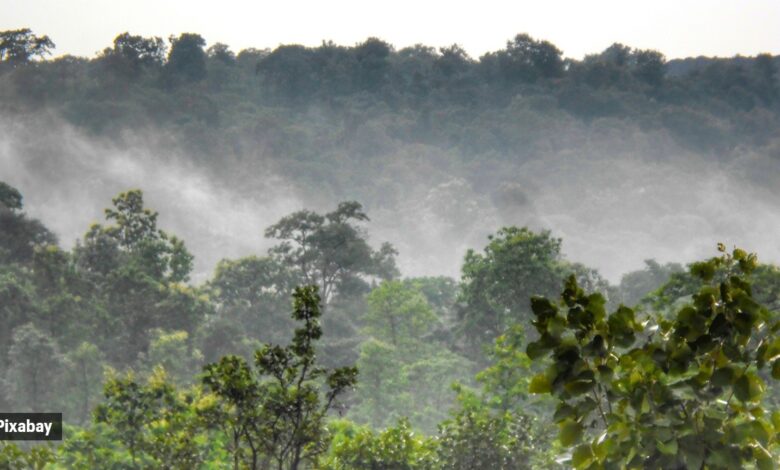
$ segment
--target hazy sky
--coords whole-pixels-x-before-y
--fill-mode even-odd
[[[58,44],[54,55],[69,54],[91,56],[108,45],[117,34],[126,31],[147,36],[153,35],[165,37],[183,32],[199,32],[209,43],[224,42],[237,51],[247,47],[265,48],[287,43],[317,45],[325,38],[348,46],[374,35],[390,42],[398,48],[419,43],[437,47],[459,42],[473,57],[503,47],[507,39],[522,31],[553,42],[569,57],[580,58],[585,54],[601,51],[614,42],[662,51],[669,58],[704,55],[731,56],[736,54],[753,55],[762,52],[780,53],[780,0],[719,1],[715,0],[570,1],[536,0],[532,2],[483,0],[474,2],[403,0],[375,2],[352,0],[309,1],[161,0],[112,1],[106,0],[0,0],[0,30],[31,27],[37,34],[47,34]]]

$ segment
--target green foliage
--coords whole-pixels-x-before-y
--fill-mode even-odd
[[[149,378],[147,384],[139,384],[132,374],[110,377],[106,382],[104,390],[105,400],[96,408],[95,417],[97,422],[106,424],[110,427],[113,438],[120,441],[129,454],[132,468],[146,468],[150,466],[158,468],[186,469],[198,467],[204,460],[204,443],[198,433],[202,426],[200,419],[191,409],[189,405],[193,398],[177,391],[173,385],[168,382],[164,369],[158,368]]]
[[[183,242],[174,236],[170,236],[156,227],[158,214],[145,207],[141,190],[133,190],[121,194],[112,200],[114,207],[105,210],[107,220],[112,221],[116,224],[105,228],[99,227],[92,227],[91,232],[98,230],[117,243],[120,249],[133,255],[132,261],[154,279],[175,282],[186,281],[192,269],[192,256],[185,248]],[[91,236],[100,236],[100,234],[91,234]]]
[[[207,289],[210,299],[216,306],[216,315],[209,319],[208,331],[204,331],[203,346],[204,355],[211,361],[220,357],[237,351],[237,345],[243,337],[263,342],[281,343],[287,341],[294,327],[288,313],[289,299],[296,281],[296,277],[289,267],[272,258],[246,257],[235,261],[223,260],[218,264],[212,280],[208,284]],[[228,338],[220,335],[220,331],[224,331],[224,327],[233,329]],[[232,351],[225,350],[233,345]]]
[[[194,349],[187,333],[183,331],[166,332],[162,330],[157,330],[152,333],[152,337],[145,361],[152,370],[156,367],[162,367],[170,377],[171,381],[178,385],[190,383],[204,360],[199,350]]]
[[[304,324],[294,332],[291,344],[285,347],[268,344],[255,352],[256,375],[242,358],[227,355],[218,362],[206,366],[203,382],[218,399],[203,412],[213,427],[226,427],[234,468],[245,465],[252,469],[271,463],[278,468],[294,470],[315,461],[323,451],[326,440],[325,421],[327,413],[336,403],[336,398],[356,383],[357,369],[353,367],[340,368],[329,371],[316,365],[314,344],[323,334],[319,324],[320,299],[316,285],[294,290],[293,319]],[[320,388],[327,385],[326,393],[320,394]]]
[[[42,58],[50,54],[55,45],[51,39],[47,36],[37,36],[28,28],[16,30],[0,31],[0,61],[15,66],[26,64],[36,57]]]
[[[483,408],[472,409],[464,408],[452,419],[442,424],[440,431],[439,454],[441,469],[464,470],[476,468],[487,468],[503,470],[533,468],[536,458],[543,450],[543,444],[537,440],[532,429],[532,420],[529,416],[517,413],[501,413],[496,415]]]
[[[454,405],[454,397],[451,391],[451,383],[458,381],[469,381],[472,364],[461,356],[437,344],[408,343],[404,346],[397,347],[372,338],[362,343],[358,363],[361,376],[354,397],[355,403],[350,410],[348,417],[358,422],[367,423],[376,429],[387,427],[405,416],[415,428],[428,433],[434,433],[439,422],[446,418],[448,410]]]
[[[491,365],[476,375],[476,379],[482,386],[490,407],[504,412],[513,411],[520,411],[527,400],[530,375],[531,361],[523,350],[522,345],[526,343],[523,328],[519,325],[514,325],[496,339],[495,345],[489,356]]]
[[[436,317],[423,294],[417,290],[408,288],[400,281],[385,281],[371,291],[367,298],[368,308],[364,321],[367,333],[379,338],[388,338],[393,346],[404,346],[420,340],[431,331],[436,321]]]
[[[188,279],[192,266],[193,257],[186,249],[182,241],[157,228],[157,213],[144,207],[142,191],[132,190],[121,194],[113,200],[114,207],[106,210],[106,217],[115,224],[107,226],[93,225],[75,250],[75,261],[82,274],[95,288],[89,294],[95,297],[96,303],[112,313],[95,319],[97,332],[100,338],[112,338],[112,347],[104,349],[111,363],[122,365],[131,363],[148,349],[152,331],[157,328],[187,332],[191,338],[198,324],[210,309],[210,304],[193,289],[181,283]]]
[[[35,248],[57,243],[56,237],[37,220],[28,218],[22,211],[23,206],[21,193],[15,188],[5,183],[0,180],[0,263],[28,263],[32,259]]]
[[[662,266],[654,260],[645,260],[645,268],[641,270],[631,272],[623,275],[619,287],[622,303],[631,306],[637,305],[644,297],[655,291],[668,282],[673,275],[683,273],[684,271],[681,265],[674,263],[668,263]]]
[[[166,69],[174,80],[180,80],[186,82],[196,82],[202,80],[206,77],[206,54],[203,48],[206,44],[204,39],[200,35],[191,33],[182,33],[178,38],[173,36],[169,38],[171,44],[171,48],[166,65]]]
[[[535,233],[527,228],[503,227],[495,236],[491,235],[483,254],[468,250],[462,269],[462,278],[460,298],[461,305],[458,311],[458,328],[472,358],[481,358],[481,349],[492,342],[507,328],[516,323],[529,326],[531,311],[528,299],[535,295],[551,295],[559,289],[568,274],[574,273],[578,279],[596,289],[608,292],[608,285],[596,272],[581,265],[568,263],[561,256],[561,240],[552,237],[549,231]]]
[[[333,437],[329,452],[321,460],[318,467],[324,470],[425,470],[438,468],[437,445],[436,440],[414,433],[407,420],[400,419],[395,426],[377,433],[368,428],[359,427],[347,421],[330,421],[328,428]]]
[[[11,211],[22,210],[22,195],[17,189],[0,180],[0,204]]]
[[[57,395],[57,388],[61,375],[61,358],[56,344],[50,337],[39,330],[32,324],[28,323],[14,330],[12,343],[8,353],[8,366],[5,379],[6,383],[6,396],[11,403],[18,412],[44,412],[46,404],[51,403]]]
[[[362,276],[375,276],[386,280],[398,275],[394,260],[395,251],[389,244],[385,244],[377,251],[371,249],[362,230],[355,223],[369,220],[358,202],[341,202],[335,211],[322,215],[306,210],[297,212],[285,217],[265,231],[266,237],[280,239],[281,243],[270,250],[271,254],[279,259],[283,264],[295,268],[298,276],[307,284],[317,286],[325,303],[352,281],[359,281]]]
[[[66,389],[72,394],[66,401],[69,406],[67,411],[63,411],[65,416],[77,424],[84,425],[90,421],[92,411],[97,405],[99,401],[99,392],[104,377],[105,361],[104,356],[97,346],[88,342],[82,342],[79,346],[64,355],[65,375]]]
[[[47,465],[55,462],[56,458],[55,454],[51,446],[42,445],[33,447],[26,451],[22,449],[14,443],[4,443],[0,445],[0,468],[5,469],[19,469],[23,468],[33,470],[43,470]]]
[[[533,295],[555,291],[560,275],[557,268],[560,260],[560,250],[561,240],[553,238],[549,232],[535,233],[526,228],[509,227],[500,229],[496,236],[491,236],[483,254],[468,250],[463,264],[462,297],[465,306],[459,313],[462,332],[469,342],[478,346],[495,338],[510,324],[523,321],[530,312],[527,299]]]
[[[527,346],[530,358],[552,356],[553,364],[532,380],[531,392],[552,394],[559,402],[555,414],[561,445],[572,448],[571,463],[576,468],[734,468],[752,464],[764,469],[774,467],[772,453],[776,451],[776,427],[771,415],[760,406],[766,385],[761,372],[774,365],[780,325],[770,312],[753,298],[749,275],[757,268],[756,256],[735,248],[729,255],[723,245],[718,245],[724,255],[691,265],[691,272],[701,283],[697,293],[669,319],[658,315],[639,320],[630,308],[622,306],[608,316],[600,294],[586,294],[571,277],[561,296],[560,306],[542,297],[533,298],[534,324],[541,338]]]
[[[146,38],[125,32],[119,35],[114,39],[112,48],[106,48],[102,53],[102,59],[110,71],[120,77],[130,79],[137,79],[144,70],[161,65],[165,58],[166,47],[163,40],[159,37]]]

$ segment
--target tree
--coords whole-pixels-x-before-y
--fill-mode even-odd
[[[506,48],[497,54],[499,68],[504,80],[511,84],[519,82],[532,82],[539,78],[553,78],[561,76],[563,72],[562,52],[553,45],[547,41],[538,41],[525,34],[519,34],[507,43]]]
[[[342,421],[331,422],[328,427],[334,435],[333,443],[329,452],[319,464],[324,470],[425,470],[443,468],[439,466],[436,452],[437,446],[435,440],[415,433],[407,420],[399,419],[395,425],[377,433],[368,428],[358,427],[351,423]]]
[[[269,253],[294,270],[306,284],[318,286],[321,297],[326,305],[340,289],[353,281],[365,282],[360,278],[371,276],[387,279],[397,276],[398,272],[393,258],[397,253],[387,242],[375,251],[368,245],[365,234],[355,223],[369,220],[358,202],[341,202],[335,211],[322,215],[306,210],[299,211],[285,217],[267,229],[264,236],[283,240],[280,244],[272,248]]]
[[[28,63],[36,57],[41,58],[50,54],[55,45],[51,39],[45,35],[40,37],[36,35],[28,28],[14,30],[9,30],[0,32],[0,61],[8,64],[12,66],[24,65]]]
[[[160,67],[165,59],[166,47],[162,37],[144,37],[126,32],[117,36],[113,42],[113,48],[106,48],[103,52],[103,58],[108,62],[110,67],[116,74],[129,78],[136,78],[145,67]]]
[[[7,399],[18,411],[43,412],[52,405],[56,397],[62,370],[61,358],[56,343],[32,324],[28,323],[17,328],[13,334],[13,339],[8,354],[8,369],[6,374],[7,388]]]
[[[462,269],[461,300],[462,304],[458,312],[460,334],[464,337],[473,354],[479,354],[482,345],[491,343],[507,326],[516,323],[528,323],[530,311],[527,299],[533,295],[546,295],[558,289],[562,278],[561,269],[560,239],[553,238],[548,230],[537,234],[526,228],[507,227],[500,230],[495,236],[491,235],[482,255],[469,249],[465,257]]]
[[[194,289],[182,284],[189,277],[193,258],[181,240],[157,228],[157,213],[144,207],[143,196],[141,190],[131,190],[113,199],[114,207],[106,210],[106,218],[115,224],[106,226],[93,225],[75,250],[76,263],[97,289],[94,294],[109,314],[99,318],[97,327],[101,338],[111,338],[112,348],[104,348],[113,364],[126,365],[147,351],[152,331],[156,328],[185,331],[191,336],[211,306]]]
[[[392,51],[392,46],[385,42],[377,38],[372,37],[357,46],[352,50],[357,63],[357,78],[356,82],[362,90],[373,92],[378,91],[385,82],[388,68],[388,58]]]
[[[259,258],[253,256],[234,260],[223,260],[218,263],[213,279],[208,283],[208,291],[212,300],[215,304],[217,317],[226,319],[238,326],[241,334],[260,341],[278,343],[288,340],[294,325],[289,315],[289,299],[296,281],[296,277],[289,267],[270,257]]]
[[[523,329],[517,324],[497,338],[489,356],[490,364],[475,376],[480,389],[473,391],[457,382],[453,388],[458,392],[457,407],[451,411],[452,417],[439,425],[440,442],[438,452],[442,469],[467,469],[479,467],[502,469],[552,468],[552,442],[543,409],[528,399],[528,387],[532,363],[521,347],[525,344]]]
[[[524,415],[514,415],[509,413],[494,415],[483,409],[463,409],[454,418],[443,423],[440,429],[440,437],[438,453],[440,468],[450,470],[466,470],[478,468],[487,468],[499,470],[516,470],[533,468],[535,454],[540,452],[539,445],[530,429],[531,417]]]
[[[104,386],[104,400],[97,408],[95,412],[96,421],[110,426],[112,433],[125,447],[130,454],[131,468],[160,468],[183,469],[195,468],[202,464],[204,455],[197,438],[198,430],[203,427],[197,416],[188,406],[194,399],[180,393],[168,382],[164,369],[158,368],[150,376],[146,384],[139,383],[131,372],[125,375],[109,377]]]
[[[641,50],[637,49],[633,51],[633,56],[635,64],[633,73],[636,78],[649,85],[656,87],[660,86],[664,78],[665,72],[665,65],[666,61],[664,55],[657,51],[649,50]]]
[[[691,265],[691,272],[701,283],[697,293],[670,318],[657,314],[638,319],[633,310],[623,306],[607,316],[601,294],[586,294],[571,276],[563,292],[560,305],[542,297],[533,297],[534,324],[541,338],[527,346],[528,356],[535,360],[550,356],[553,361],[547,370],[531,379],[530,392],[550,394],[559,402],[555,414],[561,444],[572,449],[571,464],[576,468],[741,468],[748,465],[773,469],[780,412],[766,413],[760,405],[766,385],[762,376],[768,367],[774,379],[780,379],[780,321],[753,298],[750,276],[757,266],[757,257],[737,248],[730,253],[720,244],[721,256]]]
[[[264,467],[271,463],[279,469],[296,470],[315,461],[325,450],[324,445],[327,440],[325,421],[327,414],[336,404],[336,398],[356,383],[357,369],[351,366],[328,371],[316,365],[314,343],[323,335],[319,325],[320,311],[320,299],[316,286],[297,287],[293,294],[294,303],[293,318],[304,324],[295,333],[291,344],[285,347],[268,344],[255,353],[256,376],[243,359],[236,356],[227,356],[205,367],[203,382],[218,400],[207,414],[213,426],[227,428],[233,457],[234,468],[238,469],[242,463],[254,470],[264,461]],[[323,382],[328,386],[323,396],[320,391]]]
[[[625,305],[633,306],[640,302],[644,297],[662,286],[668,282],[673,274],[683,272],[682,266],[676,263],[669,263],[662,265],[652,259],[644,260],[645,265],[644,269],[627,273],[622,276],[619,288],[622,301]]]
[[[56,237],[38,220],[29,218],[22,212],[23,206],[22,194],[15,188],[0,180],[0,263],[26,263],[32,260],[35,247],[58,243]]]
[[[393,346],[403,346],[421,340],[435,325],[437,318],[423,295],[415,289],[406,286],[400,281],[385,281],[369,293],[367,300],[368,306],[365,321],[367,332],[375,337],[390,341]]]
[[[229,46],[225,44],[218,42],[209,47],[206,52],[208,57],[215,59],[221,62],[226,65],[236,65],[236,56],[234,52],[230,50]]]
[[[207,42],[199,35],[191,33],[182,33],[178,38],[173,36],[168,39],[171,44],[170,52],[167,59],[166,68],[174,79],[180,80],[184,82],[196,82],[202,80],[206,77],[206,53],[203,48]]]
[[[203,358],[199,350],[193,348],[187,332],[183,331],[175,331],[167,332],[161,329],[153,330],[148,352],[145,358],[146,366],[152,371],[158,367],[162,367],[174,385],[183,385],[191,383],[196,372],[203,363]]]
[[[260,58],[256,65],[256,72],[262,77],[264,82],[272,91],[271,96],[276,97],[276,101],[280,101],[293,104],[306,103],[315,93],[318,85],[316,71],[312,59],[315,53],[312,49],[299,45],[281,45],[272,52]]]
[[[90,421],[92,411],[99,401],[105,366],[103,354],[94,344],[87,342],[82,342],[78,347],[66,353],[64,359],[66,373],[65,381],[71,394],[68,400],[72,410],[68,415],[75,417],[74,421],[79,424],[84,425]]]
[[[4,206],[7,209],[13,211],[17,211],[22,209],[22,195],[17,189],[0,180],[0,205]]]

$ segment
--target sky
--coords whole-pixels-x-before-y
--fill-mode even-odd
[[[561,49],[567,57],[580,59],[586,54],[599,52],[615,42],[639,48],[659,50],[668,57],[753,55],[764,52],[780,55],[780,1],[776,0],[671,0],[517,1],[484,0],[477,2],[403,0],[372,2],[364,0],[295,1],[177,0],[138,0],[121,2],[101,0],[0,0],[0,30],[29,27],[37,34],[48,34],[56,44],[55,56],[70,54],[90,57],[110,44],[115,36],[125,31],[146,36],[168,36],[185,32],[198,32],[210,43],[225,42],[236,52],[248,47],[267,48],[293,43],[315,46],[327,39],[343,45],[352,45],[372,36],[381,38],[400,48],[418,43],[439,47],[458,43],[474,57],[505,46],[506,40],[521,32],[550,41]]]

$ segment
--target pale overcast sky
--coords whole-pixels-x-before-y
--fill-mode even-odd
[[[90,56],[109,45],[117,34],[128,31],[134,34],[162,36],[187,32],[199,32],[209,43],[224,42],[236,51],[249,47],[263,48],[292,43],[318,46],[324,38],[345,45],[352,45],[370,36],[382,38],[399,48],[419,43],[438,47],[458,42],[474,57],[503,47],[507,39],[520,32],[553,42],[569,57],[580,58],[585,54],[601,51],[614,42],[662,51],[668,58],[704,55],[713,56],[753,55],[763,52],[780,54],[780,0],[678,0],[510,1],[483,0],[474,2],[402,0],[376,2],[353,0],[306,1],[156,0],[115,1],[103,0],[0,0],[0,30],[30,27],[36,34],[48,34],[57,44],[55,55],[70,54]]]

